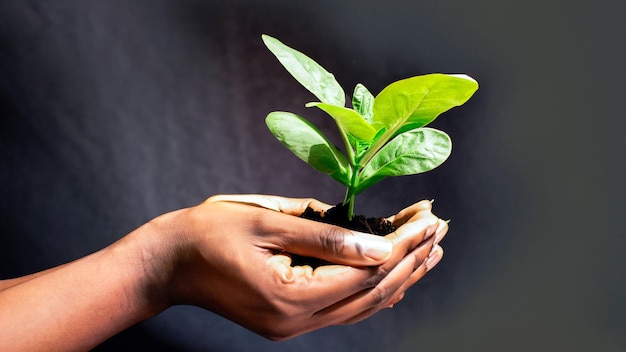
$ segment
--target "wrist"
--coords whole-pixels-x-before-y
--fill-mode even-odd
[[[174,304],[171,287],[176,277],[174,273],[177,266],[184,229],[185,222],[183,218],[186,211],[184,209],[161,215],[138,228],[120,241],[120,245],[124,246],[135,259],[139,278],[135,293],[139,304],[144,307],[147,317],[155,316]]]

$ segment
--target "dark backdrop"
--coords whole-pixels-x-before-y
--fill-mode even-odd
[[[313,57],[337,76],[348,92],[361,81],[375,93],[394,80],[430,72],[467,73],[479,80],[481,89],[466,105],[446,113],[433,125],[450,133],[455,144],[452,156],[443,166],[427,174],[386,180],[361,195],[356,210],[367,215],[388,215],[420,199],[435,199],[435,213],[453,221],[445,242],[446,258],[395,307],[357,325],[327,328],[283,343],[271,343],[210,312],[190,307],[176,307],[113,338],[97,350],[246,351],[626,351],[626,330],[625,151],[625,3],[617,1],[398,1],[191,1],[5,1],[0,1],[0,278],[26,274],[81,257],[107,245],[153,217],[174,209],[193,205],[216,193],[265,193],[292,196],[312,196],[333,204],[341,200],[344,190],[331,179],[311,170],[275,141],[264,125],[265,114],[276,109],[298,112],[310,118],[324,130],[333,131],[329,118],[302,105],[314,98],[292,79],[261,44],[260,33],[273,35]]]

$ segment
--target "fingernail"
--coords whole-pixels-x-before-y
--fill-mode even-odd
[[[358,252],[363,255],[369,258],[377,261],[385,259],[389,257],[392,251],[392,245],[391,241],[383,237],[378,236],[359,233],[355,233],[355,247]]]
[[[426,263],[425,263],[427,270],[431,270],[433,268],[439,263],[442,258],[442,251],[436,245],[436,248],[435,246],[426,260]]]

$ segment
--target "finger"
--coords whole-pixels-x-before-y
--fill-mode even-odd
[[[216,195],[207,199],[206,202],[229,202],[242,203],[261,207],[292,215],[300,215],[309,207],[316,211],[324,211],[332,207],[332,206],[312,198],[291,198],[269,195],[247,194],[229,194],[225,195]]]
[[[416,271],[425,273],[426,271],[421,269],[425,260],[433,248],[434,236],[423,243],[411,253],[408,255],[382,279],[378,285],[370,289],[362,291],[316,313],[315,318],[320,320],[337,324],[355,322],[363,319],[388,306],[390,302],[408,287],[405,283],[413,278],[417,279],[418,275],[413,276]]]
[[[443,249],[436,244],[429,255],[415,271],[411,275],[397,292],[394,297],[384,308],[392,308],[404,298],[406,290],[407,290],[421,279],[440,262],[443,256]],[[352,324],[364,319],[378,311],[371,309],[364,314],[361,314],[343,323],[345,324]]]
[[[430,227],[431,234],[426,240],[422,240],[417,247],[404,257],[388,273],[383,266],[376,268],[362,268],[370,271],[361,270],[357,272],[355,268],[333,265],[320,267],[314,271],[311,278],[311,271],[306,269],[291,269],[290,262],[284,261],[283,271],[289,273],[292,282],[307,282],[306,289],[290,296],[302,298],[297,304],[307,304],[308,308],[317,311],[310,320],[313,329],[331,324],[340,324],[353,323],[369,317],[377,312],[398,302],[403,296],[405,291],[423,277],[437,262],[431,261],[443,251],[434,242],[442,239],[447,230],[447,223],[439,219],[433,222],[428,218],[415,223],[421,224],[421,230],[416,230],[422,234]],[[400,243],[405,236],[421,237],[412,233],[410,228],[398,234],[397,239]],[[315,281],[320,275],[323,280]],[[404,240],[404,244],[411,242]]]
[[[424,262],[424,265],[427,271],[431,270],[440,262],[443,257],[444,252],[442,247],[438,245],[434,245],[436,246],[431,250],[431,252]],[[416,279],[411,285],[416,282],[418,281]],[[412,277],[411,280],[413,279]]]
[[[393,243],[393,252],[391,258],[383,265],[387,270],[391,271],[407,254],[411,252],[425,241],[431,238],[436,232],[440,224],[439,219],[432,215],[404,224],[395,231],[385,237]]]
[[[302,309],[306,307],[306,311],[315,312],[332,305],[374,285],[379,281],[377,272],[374,268],[343,266],[345,265],[324,265],[314,269],[307,265],[303,266],[292,266],[290,258],[285,255],[276,255],[268,259],[267,263],[275,273],[276,286],[281,288],[280,301],[287,302]]]
[[[332,263],[356,266],[371,266],[383,264],[390,256],[393,248],[392,243],[389,239],[382,237],[350,230],[341,227],[278,213],[269,213],[263,215],[266,220],[259,224],[261,233],[271,234],[264,239],[266,248],[274,247],[282,251],[312,257],[319,258]]]
[[[342,325],[353,324],[361,321],[368,318],[383,309],[377,307],[376,308],[372,308],[365,311],[345,321],[341,322]],[[404,296],[404,291],[393,298],[388,304],[385,308],[391,308],[402,300]]]
[[[287,198],[278,197],[274,201],[278,203],[278,207],[280,212],[287,214],[298,216],[302,214],[308,208],[318,212],[323,212],[331,208],[332,206],[313,198]]]
[[[329,319],[338,319],[337,324],[351,324],[362,320],[385,308],[391,308],[401,300],[404,296],[406,291],[425,276],[427,272],[434,268],[440,261],[443,256],[443,250],[440,246],[435,244],[436,238],[432,237],[431,239],[423,243],[409,255],[386,277],[379,284],[382,288],[370,291],[365,290],[345,299],[341,302],[334,305],[335,308],[327,308],[317,313],[317,315],[323,316],[326,321]],[[382,292],[389,292],[387,301]],[[341,315],[353,313],[353,315],[346,318]]]
[[[439,263],[443,256],[443,249],[440,245],[435,245],[427,256],[422,262],[415,270],[405,282],[399,290],[399,293],[404,292],[420,280],[431,270]]]
[[[410,222],[400,227],[393,233],[387,236],[394,244],[393,255],[384,265],[387,270],[391,270],[395,265],[418,246],[420,246],[423,242],[433,238],[435,246],[441,241],[447,232],[448,228],[448,223],[431,215],[430,216]]]
[[[421,263],[410,276],[399,290],[399,294],[404,295],[404,292],[424,277],[428,271],[432,270],[440,261],[443,256],[443,248],[438,244],[445,235],[448,229],[446,221],[439,220],[442,225],[437,230],[433,239],[433,245],[431,251],[424,259],[418,258]],[[399,300],[389,303],[392,306],[397,303]],[[416,253],[416,255],[423,255],[423,249],[421,253],[422,254]]]
[[[404,259],[390,274],[381,267],[358,268],[341,265],[324,265],[314,269],[309,266],[292,266],[291,259],[288,255],[282,254],[274,255],[266,262],[273,267],[281,283],[289,292],[288,297],[295,297],[299,305],[313,302],[307,306],[321,310],[356,294],[381,284],[388,285],[384,292],[390,292],[390,297],[398,295],[394,291],[403,291],[417,281],[418,277],[407,285],[406,281],[417,271],[416,267],[422,264],[431,253],[435,239],[433,235],[429,240],[424,242]],[[381,309],[386,304],[381,300]],[[389,283],[380,282],[384,280],[391,282]],[[425,274],[427,270],[421,270]]]
[[[402,270],[389,274],[389,278],[379,284],[384,285],[392,281],[405,282],[390,295],[390,299],[375,299],[372,305],[372,292],[384,292],[388,289],[374,290],[362,290],[321,310],[316,311],[312,316],[302,320],[294,321],[291,327],[299,334],[331,325],[344,324],[352,324],[367,318],[385,308],[389,308],[398,303],[405,295],[405,291],[428,271],[433,268],[429,262],[432,257],[441,257],[443,252],[440,246],[436,246],[430,251],[430,255],[426,256],[428,245],[434,243],[434,238],[416,249],[415,258],[420,263],[413,273],[409,273],[409,278],[405,281],[406,269],[416,265],[416,261],[412,263],[409,259],[403,261]],[[342,275],[354,269],[349,267],[333,266],[329,270],[339,269],[332,276],[343,281]],[[312,307],[307,299],[297,299],[301,296],[291,296],[295,301],[291,303],[299,306],[306,305],[305,311]],[[389,291],[393,290],[398,284],[389,285]],[[325,298],[318,294],[317,298]],[[313,302],[320,303],[319,299]]]
[[[395,297],[390,301],[388,306],[386,307],[388,308],[392,308],[397,304],[403,299],[405,295],[405,291],[403,291]]]
[[[411,259],[406,259],[405,256],[412,251],[417,251],[413,259],[423,261],[432,248],[435,238],[432,234],[436,232],[440,220],[433,216],[415,221],[399,229],[396,233],[389,237],[393,239],[394,244],[392,256],[383,266],[372,268],[377,271],[366,272],[367,276],[362,273],[358,276],[346,276],[334,281],[327,280],[317,287],[317,291],[308,291],[312,293],[329,296],[330,300],[323,300],[328,305],[320,307],[327,307],[369,288],[374,287],[382,280],[386,279],[390,272],[395,272],[396,276],[400,275],[407,279],[415,268],[409,265]],[[349,308],[347,312],[351,318],[355,311]],[[368,238],[381,239],[381,237],[366,235]],[[397,288],[392,287],[390,293],[394,292]],[[399,263],[404,263],[398,270]],[[340,290],[333,294],[332,290]],[[425,236],[430,240],[424,241]],[[394,281],[398,285],[401,281]],[[341,304],[348,304],[344,300]],[[387,286],[382,286],[389,291]],[[322,272],[323,268],[317,268]],[[337,315],[343,314],[340,311]],[[362,309],[357,311],[361,313]]]
[[[432,202],[427,200],[422,200],[402,210],[396,214],[388,218],[389,222],[390,220],[394,226],[398,227],[404,224],[416,215],[420,214],[425,215],[431,213],[432,209]]]
[[[387,238],[349,230],[341,227],[302,218],[258,207],[254,207],[241,203],[220,202],[219,207],[226,212],[230,209],[232,213],[245,214],[245,224],[250,227],[247,231],[250,242],[258,248],[265,250],[265,255],[269,256],[278,252],[283,252],[321,259],[332,263],[356,266],[373,266],[383,264],[392,253],[392,244]]]
[[[439,222],[438,227],[435,233],[435,245],[439,244],[443,239],[447,233],[449,229],[449,225],[448,222],[443,220],[439,219]]]
[[[441,261],[444,252],[442,247],[436,244],[432,249],[428,256],[424,259],[420,265],[411,275],[405,282],[399,290],[394,299],[392,299],[386,308],[392,308],[396,304],[403,298],[406,291],[420,280]]]

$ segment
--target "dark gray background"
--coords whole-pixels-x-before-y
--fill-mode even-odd
[[[626,335],[625,146],[625,2],[616,1],[400,1],[369,2],[357,1],[0,1],[0,278],[26,274],[81,257],[107,245],[153,217],[170,210],[191,206],[216,193],[265,193],[292,196],[312,196],[333,204],[341,200],[344,190],[331,179],[308,168],[273,139],[264,124],[265,114],[276,109],[301,113],[332,134],[331,119],[302,105],[314,98],[292,79],[261,44],[260,33],[268,33],[307,53],[336,75],[348,93],[360,81],[375,93],[394,80],[430,72],[467,73],[476,78],[482,87],[469,103],[445,114],[433,125],[450,133],[455,144],[451,158],[441,167],[427,174],[385,180],[359,197],[356,210],[367,215],[388,215],[418,200],[435,198],[435,213],[452,221],[443,262],[413,289],[399,305],[359,324],[324,329],[283,343],[271,343],[210,312],[190,307],[176,307],[119,335],[98,348],[102,351],[138,348],[146,350],[213,351],[626,351]]]

